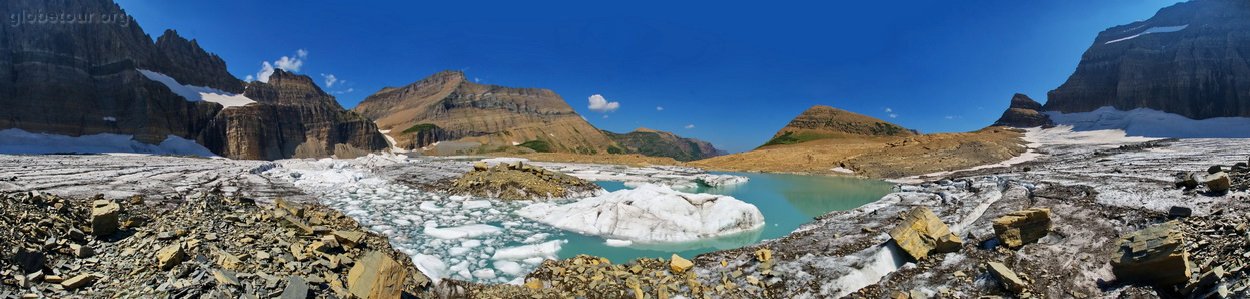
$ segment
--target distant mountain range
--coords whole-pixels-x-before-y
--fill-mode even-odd
[[[683,139],[669,133],[654,135],[608,134],[592,126],[552,90],[508,87],[470,83],[461,72],[442,72],[404,87],[384,89],[366,99],[353,111],[347,111],[308,77],[277,69],[265,82],[245,82],[231,75],[222,59],[169,29],[154,42],[117,4],[107,0],[56,1],[16,0],[0,3],[0,14],[36,11],[72,11],[85,14],[125,16],[113,24],[37,24],[0,27],[0,136],[14,136],[26,142],[55,138],[59,144],[90,141],[79,136],[118,138],[136,148],[149,148],[159,144],[198,144],[205,149],[178,152],[207,152],[234,159],[316,158],[334,155],[337,149],[372,152],[390,147],[387,137],[393,137],[396,148],[420,149],[445,140],[471,145],[474,152],[524,147],[533,151],[587,154],[638,153],[685,160],[703,158],[719,152],[705,142]],[[30,152],[56,152],[61,149],[49,148]]]

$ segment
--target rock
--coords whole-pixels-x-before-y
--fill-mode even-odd
[[[225,251],[221,251],[218,256],[217,264],[224,269],[231,270],[239,270],[242,265],[242,261],[236,256]]]
[[[366,254],[349,270],[347,285],[351,294],[360,298],[374,299],[379,298],[399,298],[404,288],[404,283],[408,278],[408,274],[404,267],[389,256],[381,252],[374,251]]]
[[[1205,177],[1199,173],[1180,173],[1179,177],[1175,183],[1175,188],[1182,188],[1186,190],[1191,190],[1197,188],[1201,184],[1201,180]]]
[[[299,234],[304,235],[311,235],[316,232],[313,228],[297,218],[293,217],[290,215],[285,215],[280,218],[282,223],[288,227],[295,228]]]
[[[309,290],[309,285],[304,279],[298,276],[289,276],[287,279],[287,283],[281,294],[280,299],[303,299],[307,298]]]
[[[59,284],[65,289],[68,290],[72,290],[88,286],[94,283],[99,277],[94,274],[81,274],[74,277],[63,281]]]
[[[1224,193],[1229,191],[1231,184],[1230,178],[1226,173],[1222,172],[1217,172],[1217,173],[1209,175],[1205,177],[1204,182],[1210,192],[1217,193]]]
[[[89,246],[76,244],[70,244],[70,248],[76,258],[88,258],[94,256],[95,253],[93,248]]]
[[[163,248],[157,252],[157,265],[160,270],[165,271],[169,270],[181,263],[188,257],[180,244],[172,244]]]
[[[1192,209],[1187,207],[1177,206],[1172,206],[1169,210],[1169,218],[1177,218],[1190,217],[1192,214]]]
[[[237,286],[241,284],[234,272],[219,270],[216,269],[211,272],[218,285]]]
[[[1129,234],[1121,238],[1118,242],[1117,250],[1113,253],[1111,263],[1113,272],[1118,279],[1126,282],[1141,283],[1162,286],[1168,286],[1186,282],[1190,277],[1189,255],[1185,248],[1183,233],[1179,228],[1177,221],[1170,221]]]
[[[772,251],[766,248],[762,248],[756,251],[755,252],[755,256],[758,262],[767,262],[771,259],[772,255]]]
[[[676,254],[673,254],[671,257],[670,268],[674,274],[679,274],[683,273],[693,267],[693,262],[683,258]]]
[[[281,198],[275,199],[275,207],[286,211],[296,217],[305,217],[305,210],[303,206],[298,204],[293,203]]]
[[[361,243],[364,238],[366,234],[364,232],[356,231],[346,231],[341,230],[332,232],[332,234],[337,240],[340,244],[346,247],[354,247]]]
[[[1210,174],[1215,174],[1221,172],[1223,172],[1222,167],[1218,165],[1216,165],[1208,168],[1207,173]]]
[[[486,171],[490,168],[488,164],[484,162],[479,161],[474,163],[473,164],[474,171]]]
[[[110,201],[102,200],[93,201],[93,206],[91,214],[91,218],[92,234],[98,237],[104,237],[109,236],[117,232],[119,225],[119,216],[121,209],[119,204]]]
[[[923,259],[931,253],[957,252],[963,241],[951,232],[948,226],[944,223],[930,210],[924,207],[916,207],[909,211],[904,217],[903,221],[890,231],[891,238],[898,246],[916,260]]]
[[[1022,293],[1027,286],[1027,283],[1017,276],[1016,273],[1003,264],[996,262],[988,262],[987,267],[992,274],[1000,281],[1005,289],[1014,293]]]
[[[38,250],[22,248],[18,250],[18,252],[14,257],[14,262],[22,272],[22,274],[38,272],[43,269],[46,258],[45,254]]]
[[[1050,208],[1035,208],[1011,212],[993,221],[993,228],[997,236],[1003,245],[1013,249],[1018,248],[1026,244],[1033,243],[1039,239],[1047,235],[1051,226],[1050,213]]]

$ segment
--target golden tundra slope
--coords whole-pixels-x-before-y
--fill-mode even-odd
[[[366,98],[354,110],[375,120],[379,128],[396,140],[396,146],[408,149],[420,148],[439,141],[464,141],[481,143],[486,148],[508,147],[528,142],[545,143],[551,152],[592,154],[605,152],[616,143],[580,116],[558,95],[551,90],[531,88],[515,88],[475,83],[466,79],[464,73],[457,71],[444,71],[403,87],[384,89]]]
[[[1001,127],[992,127],[969,133],[947,133],[920,135],[896,125],[874,118],[826,106],[814,106],[803,113],[775,135],[768,143],[752,151],[692,162],[691,165],[715,170],[834,174],[846,174],[834,169],[841,168],[851,170],[857,175],[876,178],[895,178],[968,168],[1003,161],[1026,151],[1021,132]]]

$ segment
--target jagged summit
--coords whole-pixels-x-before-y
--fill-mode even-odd
[[[997,121],[992,125],[997,126],[1005,126],[1026,128],[1030,127],[1049,126],[1054,125],[1049,117],[1039,111],[1043,106],[1026,95],[1017,93],[1012,98],[1009,107]]]

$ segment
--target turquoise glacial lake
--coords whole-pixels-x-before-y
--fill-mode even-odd
[[[750,173],[718,173],[749,177],[749,182],[728,187],[701,187],[693,192],[726,195],[755,205],[765,217],[765,225],[762,229],[752,232],[689,243],[677,243],[660,245],[636,244],[626,247],[607,246],[603,238],[567,232],[561,238],[568,240],[559,253],[560,258],[570,258],[580,254],[588,254],[607,258],[615,263],[624,262],[638,258],[667,258],[676,253],[687,258],[713,251],[737,248],[764,240],[780,238],[790,233],[803,224],[810,222],[816,217],[831,211],[849,210],[877,200],[891,192],[892,184],[883,181],[838,177]],[[595,182],[610,192],[628,188],[621,182],[603,181]]]

